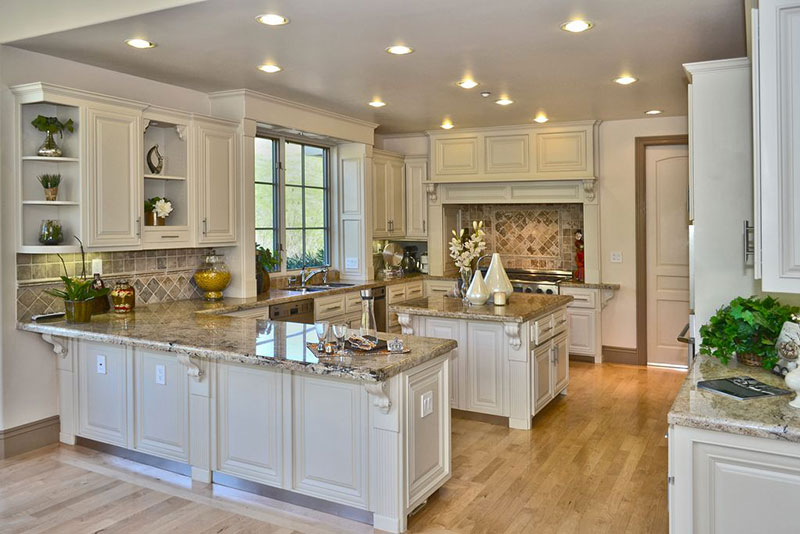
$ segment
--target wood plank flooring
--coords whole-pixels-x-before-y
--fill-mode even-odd
[[[572,362],[569,396],[558,398],[535,419],[532,432],[517,431],[489,423],[459,418],[453,418],[453,478],[409,521],[409,532],[421,534],[472,533],[667,533],[666,473],[667,469],[666,414],[685,374],[677,371]],[[372,527],[225,487],[193,483],[187,478],[84,448],[59,445],[0,462],[0,533],[139,533],[188,532],[202,534],[262,533],[283,534],[372,533]]]

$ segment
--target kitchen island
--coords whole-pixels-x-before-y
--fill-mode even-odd
[[[800,410],[788,406],[795,394],[741,400],[698,388],[698,381],[743,376],[748,376],[772,386],[787,389],[783,379],[761,368],[744,366],[732,361],[726,366],[710,356],[698,354],[668,415],[669,431],[669,470],[668,477],[670,533],[708,533],[798,532],[797,504],[800,500]]]
[[[569,378],[567,305],[573,300],[573,296],[514,293],[506,306],[471,306],[463,304],[461,300],[444,296],[421,298],[390,305],[389,311],[397,314],[403,333],[458,341],[458,348],[451,354],[450,391],[450,404],[452,408],[508,418],[510,428],[530,430],[532,417],[560,394],[566,394]]]
[[[161,459],[186,468],[194,479],[239,487],[366,522],[389,532],[404,532],[407,515],[450,477],[449,358],[456,342],[407,336],[402,338],[409,353],[395,355],[361,356],[335,361],[320,359],[305,344],[318,341],[313,325],[267,321],[218,315],[227,308],[197,300],[139,306],[132,314],[95,316],[88,324],[68,324],[61,320],[42,322],[20,321],[19,329],[41,334],[58,356],[62,443],[90,440]]]

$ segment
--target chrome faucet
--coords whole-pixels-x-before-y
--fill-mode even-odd
[[[301,287],[305,287],[310,279],[316,275],[322,273],[323,275],[323,284],[327,284],[328,271],[328,267],[323,267],[312,271],[307,273],[305,266],[301,272]]]

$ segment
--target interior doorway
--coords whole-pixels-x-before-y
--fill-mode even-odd
[[[689,174],[688,157],[688,135],[636,138],[636,227],[637,249],[636,259],[637,285],[637,360],[640,365],[686,365],[686,348],[675,339],[688,320],[689,310],[689,268],[688,201]]]

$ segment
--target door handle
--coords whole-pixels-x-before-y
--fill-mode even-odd
[[[426,220],[423,220],[422,222],[423,232],[424,234],[427,230],[426,229]]]
[[[136,236],[141,236],[141,217],[137,217],[136,222]]]
[[[743,250],[744,262],[747,266],[749,258],[755,259],[755,226],[750,224],[748,220],[743,220],[743,244],[744,242]]]
[[[202,222],[203,224],[203,235],[206,235],[207,237],[207,218],[203,218]]]

